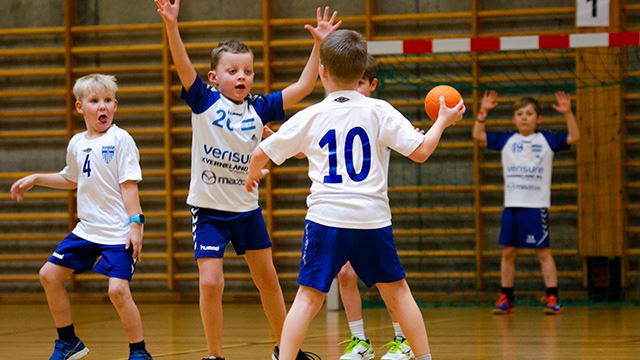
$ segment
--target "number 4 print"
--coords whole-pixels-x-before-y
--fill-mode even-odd
[[[87,177],[90,177],[91,171],[90,154],[87,154],[84,162],[82,172],[87,174]]]

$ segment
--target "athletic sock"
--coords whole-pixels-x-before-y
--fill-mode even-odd
[[[546,293],[547,297],[552,295],[556,297],[557,298],[559,298],[558,293],[558,288],[556,287],[549,287],[547,288],[546,289]]]
[[[399,323],[397,322],[392,322],[393,328],[394,328],[395,336],[400,336],[405,337]]]
[[[145,343],[143,339],[142,341],[134,343],[129,343],[129,347],[130,351],[141,350],[145,350],[146,352]]]
[[[68,343],[72,343],[78,339],[75,333],[73,324],[64,327],[58,328],[57,329],[59,339],[64,341]]]
[[[362,340],[366,340],[367,339],[365,335],[364,328],[364,324],[363,319],[362,319],[354,321],[350,322],[349,321],[349,325],[352,335]]]
[[[514,302],[515,299],[514,294],[514,288],[512,287],[502,287],[501,289],[501,293],[505,295],[510,302]]]

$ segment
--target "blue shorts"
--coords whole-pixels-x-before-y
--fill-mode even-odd
[[[192,219],[192,229],[195,258],[223,258],[225,249],[229,242],[233,244],[236,254],[241,255],[245,254],[247,250],[258,250],[271,247],[271,243],[262,214],[262,208],[246,212],[232,212],[203,208],[191,207]]]
[[[306,219],[298,281],[299,285],[311,287],[325,293],[329,291],[331,283],[344,264],[349,261],[359,277],[369,287],[381,282],[394,282],[405,278],[405,273],[400,263],[393,237],[391,226],[377,229],[352,229],[329,227]]]
[[[507,207],[503,209],[501,229],[499,240],[500,245],[522,248],[548,248],[550,240],[549,225],[549,213],[547,208],[523,208]]]
[[[68,268],[73,269],[75,273],[82,273],[93,268],[95,272],[99,273],[111,278],[115,278],[131,280],[135,267],[135,263],[132,256],[133,252],[132,247],[125,249],[125,244],[115,245],[107,245],[94,243],[83,239],[70,232],[62,241],[47,261]],[[98,256],[101,259],[96,263]]]

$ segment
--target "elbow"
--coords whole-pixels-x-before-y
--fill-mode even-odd
[[[567,143],[571,145],[576,143],[578,142],[580,138],[579,135],[575,135],[573,136],[569,136],[567,139]]]

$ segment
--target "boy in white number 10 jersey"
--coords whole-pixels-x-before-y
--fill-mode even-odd
[[[321,307],[333,279],[348,260],[360,278],[369,286],[376,285],[388,307],[395,313],[419,360],[431,358],[427,335],[422,316],[412,296],[395,248],[391,227],[391,215],[387,197],[388,147],[418,162],[425,162],[436,148],[445,129],[460,120],[465,110],[462,101],[452,109],[442,105],[439,118],[425,135],[416,132],[410,122],[387,102],[363,96],[355,90],[365,69],[367,58],[366,41],[355,31],[339,30],[325,38],[320,51],[320,76],[327,95],[323,101],[300,112],[284,123],[276,134],[263,141],[253,152],[245,188],[250,192],[267,172],[263,167],[270,158],[278,165],[301,151],[309,160],[309,176],[312,180],[311,193],[307,199],[308,211],[306,218],[299,277],[299,290],[285,321],[280,348],[280,360],[293,360],[304,339],[308,326]]]

